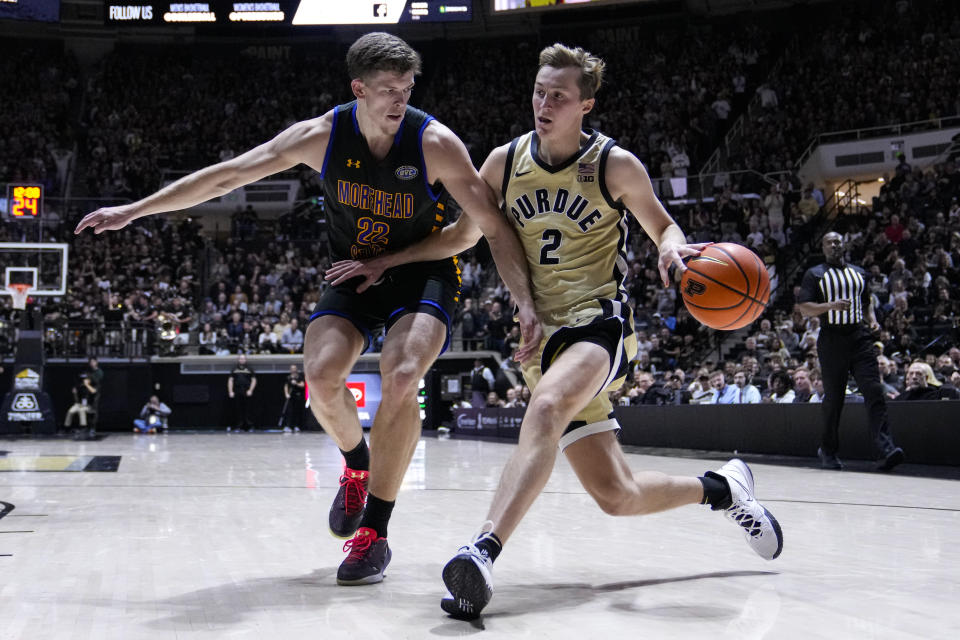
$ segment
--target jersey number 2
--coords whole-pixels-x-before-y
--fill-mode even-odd
[[[561,231],[557,229],[545,229],[542,235],[542,242],[540,254],[540,264],[545,265],[550,265],[559,264],[559,258],[549,254],[560,247],[562,239]]]

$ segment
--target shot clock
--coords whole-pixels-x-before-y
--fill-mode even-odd
[[[43,185],[9,184],[7,188],[7,216],[12,219],[36,220],[41,217],[43,208]]]

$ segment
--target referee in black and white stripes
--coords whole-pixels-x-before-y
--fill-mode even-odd
[[[903,450],[894,444],[890,430],[885,399],[874,348],[874,333],[880,330],[866,285],[866,274],[862,268],[845,263],[843,240],[839,233],[829,231],[821,241],[825,262],[806,271],[802,282],[797,308],[804,316],[820,316],[821,328],[817,344],[823,379],[824,395],[822,406],[824,421],[819,457],[823,468],[842,469],[842,464],[837,455],[839,444],[838,428],[844,401],[848,376],[852,372],[867,407],[870,433],[873,440],[880,470],[890,470],[904,460]]]

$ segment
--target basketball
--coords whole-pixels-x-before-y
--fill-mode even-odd
[[[730,243],[718,243],[707,246],[700,255],[686,259],[687,270],[683,274],[680,286],[684,303],[693,317],[706,326],[720,330],[736,330],[751,324],[762,314],[769,302],[771,290],[769,275],[763,262],[753,251],[741,245]]]

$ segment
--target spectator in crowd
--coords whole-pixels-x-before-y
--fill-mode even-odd
[[[794,371],[793,376],[794,397],[793,400],[794,403],[806,403],[811,402],[814,393],[810,377],[810,373],[807,369],[799,368]]]
[[[809,375],[812,391],[813,391],[809,402],[814,403],[822,403],[824,395],[823,382],[822,374],[819,369],[812,369]]]
[[[948,353],[944,353],[936,358],[936,368],[935,372],[938,380],[942,382],[949,382],[951,376],[956,369]]]
[[[511,325],[513,324],[512,319],[502,312],[502,304],[498,301],[493,301],[490,306],[489,318],[486,324],[487,332],[487,348],[498,352],[502,350],[506,337]]]
[[[462,348],[466,351],[475,350],[477,347],[477,341],[485,336],[485,330],[482,324],[482,317],[475,308],[473,302],[473,298],[465,297],[459,312],[459,323],[461,328]]]
[[[662,405],[675,403],[674,385],[668,385],[658,382],[653,374],[647,371],[637,370],[634,379],[636,385],[627,392],[627,396],[631,405]]]
[[[741,390],[735,385],[731,385],[726,383],[724,371],[717,370],[710,374],[710,382],[711,388],[715,391],[713,403],[718,404],[735,404]]]
[[[213,355],[217,353],[217,346],[218,334],[214,331],[210,322],[203,324],[203,328],[198,337],[199,351],[199,355]]]
[[[768,387],[771,393],[763,400],[770,403],[793,403],[795,396],[795,392],[793,388],[793,382],[790,376],[785,370],[776,371],[771,374],[768,383]]]
[[[799,350],[806,352],[813,350],[815,352],[817,341],[820,331],[820,321],[818,317],[810,317],[807,321],[805,330],[796,347]]]
[[[513,355],[520,346],[521,344],[521,335],[519,325],[513,324],[510,328],[506,336],[500,353],[503,360],[507,362],[513,362]]]
[[[525,383],[520,386],[519,397],[519,402],[526,406],[528,405],[532,394],[529,388]]]
[[[284,350],[289,353],[298,353],[302,351],[304,338],[303,333],[299,328],[297,318],[292,318],[288,327],[282,332],[280,343]]]
[[[936,378],[930,365],[925,362],[915,361],[908,366],[905,378],[905,390],[895,399],[902,401],[927,400],[953,400],[960,399],[960,395],[953,389],[944,389],[943,384]]]
[[[505,402],[503,403],[504,408],[526,408],[526,403],[521,400],[519,396],[519,391],[517,387],[511,387],[507,389]]]
[[[168,419],[172,412],[169,406],[162,402],[156,394],[153,394],[142,408],[138,418],[134,420],[134,433],[142,433],[155,434],[159,430],[166,432],[168,429]]]
[[[628,398],[629,404],[634,405],[645,404],[645,399],[648,391],[653,387],[655,379],[653,374],[648,371],[639,368],[634,371],[632,383],[624,395]]]
[[[737,392],[734,403],[747,404],[756,404],[761,402],[761,395],[759,389],[754,385],[749,383],[747,374],[745,370],[741,368],[736,370],[733,378],[735,387]]]
[[[689,404],[691,399],[691,393],[687,388],[685,384],[685,374],[683,370],[679,368],[672,371],[668,371],[664,376],[664,384],[663,386],[666,397],[667,396],[665,404],[672,404],[676,405]]]
[[[715,404],[717,393],[710,383],[711,377],[707,369],[700,369],[697,373],[696,379],[692,381],[688,388],[691,395],[690,400],[690,404]]]
[[[896,398],[899,394],[899,388],[901,384],[901,380],[897,374],[897,365],[893,360],[882,354],[877,356],[878,368],[884,393],[890,399]]]
[[[260,323],[259,332],[257,339],[257,349],[259,353],[277,353],[279,349],[278,337],[267,319],[263,318]],[[289,331],[286,328],[284,332]]]
[[[492,390],[487,393],[484,405],[489,408],[501,408],[505,406],[504,402],[497,393],[496,391]]]
[[[796,334],[793,330],[791,323],[787,322],[782,324],[781,324],[778,330],[779,348],[786,350],[788,357],[790,352],[798,350],[799,344],[799,340]]]
[[[455,399],[451,405],[451,409],[464,409],[473,408],[473,405],[468,397],[466,389],[457,399]]]

